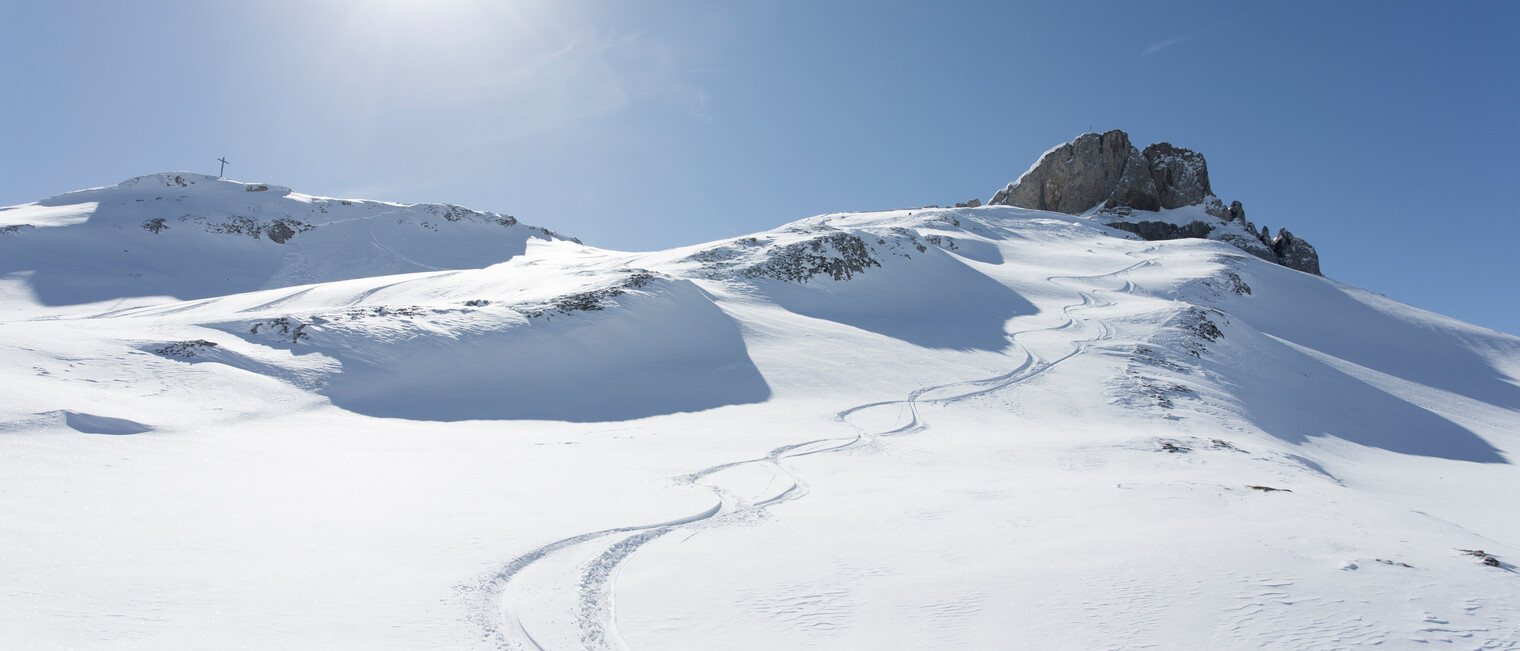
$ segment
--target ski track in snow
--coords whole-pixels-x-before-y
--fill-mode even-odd
[[[312,291],[315,287],[307,287],[259,305],[243,309],[238,311],[240,313],[248,313],[271,309],[287,304],[304,296]],[[382,287],[388,287],[388,285]]]
[[[1009,341],[1023,351],[1025,358],[1015,369],[993,377],[923,387],[910,392],[905,399],[869,403],[844,409],[834,419],[853,428],[857,435],[843,439],[818,439],[776,447],[763,457],[725,463],[677,478],[681,483],[706,485],[718,499],[718,504],[698,514],[670,522],[599,530],[555,541],[512,560],[478,586],[483,612],[477,617],[489,638],[501,649],[549,649],[539,638],[569,639],[569,631],[540,631],[538,638],[530,631],[531,623],[523,621],[524,608],[508,594],[526,568],[555,555],[579,553],[583,559],[574,564],[578,577],[556,576],[560,585],[578,585],[575,618],[580,645],[589,649],[627,649],[615,626],[615,578],[618,568],[647,543],[681,528],[708,528],[753,519],[768,507],[800,499],[808,494],[808,485],[783,463],[787,459],[843,450],[873,439],[920,432],[928,428],[918,413],[919,401],[947,404],[999,391],[1036,377],[1112,335],[1112,328],[1101,320],[1092,320],[1099,332],[1092,338],[1072,340],[1072,350],[1052,360],[1043,359],[1018,342],[1019,337],[1030,333],[1080,331],[1087,324],[1072,317],[1073,311],[1113,305],[1094,291],[1130,291],[1134,285],[1127,280],[1119,290],[1086,290],[1071,288],[1081,300],[1063,307],[1064,321],[1057,325],[1012,333]],[[789,487],[751,502],[714,483],[703,482],[719,472],[746,466],[759,466],[774,474],[766,489],[779,483]],[[905,406],[909,422],[886,431],[869,432],[850,421],[851,416],[867,410]],[[1063,281],[1092,281],[1117,276],[1155,263],[1145,260],[1112,272],[1087,276],[1051,276],[1046,279],[1061,286]]]
[[[372,231],[371,236],[371,244],[379,250],[396,258],[416,266],[424,270],[433,271],[444,271],[444,269],[439,267],[424,264],[410,258],[382,244]]]

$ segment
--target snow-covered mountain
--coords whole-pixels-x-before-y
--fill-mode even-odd
[[[324,198],[301,194],[284,187],[240,182],[185,172],[169,172],[133,178],[115,186],[72,192],[24,205],[0,209],[0,236],[7,236],[0,273],[30,273],[29,286],[40,301],[54,306],[127,297],[163,295],[183,299],[204,298],[271,288],[422,271],[484,267],[523,253],[528,239],[556,239],[554,232],[519,224],[513,216],[481,212],[446,204],[405,205],[385,202]]]
[[[1415,648],[1520,648],[1520,497],[1520,341],[1293,268],[1219,238],[1147,240],[1113,226],[1114,211],[1068,214],[1002,205],[815,216],[755,235],[658,252],[604,251],[500,215],[447,206],[323,199],[273,187],[170,172],[0,210],[0,496],[0,642],[11,648],[804,648]]]

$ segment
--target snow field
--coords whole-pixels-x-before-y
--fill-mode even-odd
[[[141,260],[8,268],[0,277],[0,580],[0,641],[13,648],[801,648],[1177,648],[1518,647],[1514,451],[1520,443],[1520,341],[1251,258],[1219,242],[1125,240],[1083,218],[999,207],[818,216],[750,237],[650,254],[601,251],[514,224],[445,219],[425,207],[318,199],[280,189],[188,178],[184,200],[213,216],[321,207],[354,212],[280,244],[180,227],[156,234],[135,226],[173,175],[58,197],[29,216],[53,243],[102,240],[87,229],[124,226],[171,281],[227,255],[225,286],[151,283]],[[870,259],[848,279],[768,277],[768,262],[793,255],[792,272],[839,268],[852,237]],[[1492,568],[1457,550],[1481,548],[1504,562]],[[80,291],[71,274],[117,278]],[[510,237],[449,253],[486,232]]]

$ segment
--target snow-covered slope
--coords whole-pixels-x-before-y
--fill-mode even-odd
[[[41,302],[54,305],[100,301],[114,298],[163,295],[183,299],[203,298],[270,288],[428,270],[478,268],[521,254],[528,238],[559,239],[551,231],[519,224],[515,218],[444,204],[400,204],[315,197],[278,186],[238,182],[186,172],[168,172],[133,178],[115,186],[72,192],[25,205],[0,208],[0,273],[30,273],[29,285]]]
[[[1520,647],[1519,551],[1520,341],[1262,260],[1217,240],[1144,241],[1088,218],[1001,206],[825,215],[741,238],[646,254],[601,250],[475,212],[453,222],[423,206],[335,202],[197,177],[194,216],[155,233],[140,226],[167,176],[0,211],[20,231],[1,236],[0,423],[0,640],[12,647],[295,648],[1171,648]],[[233,214],[262,219],[263,239],[210,232]],[[271,244],[267,228],[294,215],[317,228]],[[119,240],[154,255],[106,260]],[[228,291],[182,277],[190,270],[222,277]],[[262,214],[242,207],[252,196],[273,198]],[[147,184],[143,202],[118,198]]]

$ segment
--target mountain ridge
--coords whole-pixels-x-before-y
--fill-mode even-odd
[[[268,288],[426,270],[484,267],[520,254],[528,238],[575,240],[542,228],[520,224],[514,217],[446,204],[411,204],[330,198],[303,194],[282,186],[242,182],[186,172],[164,172],[131,178],[116,185],[70,192],[23,205],[0,208],[0,273],[31,272],[33,289],[45,303],[58,304],[160,294],[190,299]],[[419,248],[418,241],[441,240],[436,246]]]
[[[597,648],[1141,646],[1223,648],[1520,644],[1515,455],[1520,445],[1520,340],[1270,261],[1218,237],[1148,239],[1114,226],[1113,211],[1077,215],[1003,205],[822,214],[751,234],[662,251],[626,252],[594,248],[490,213],[311,197],[274,186],[190,179],[176,173],[26,209],[41,223],[0,236],[0,492],[0,537],[12,562],[0,569],[0,637],[20,647],[106,648],[128,637],[162,647]],[[1184,229],[1205,207],[1189,204],[1142,215]],[[191,181],[217,189],[217,201],[154,199]],[[154,285],[129,273],[211,275],[211,283]],[[279,218],[317,224],[288,238],[268,239]],[[218,226],[253,218],[255,234]]]

